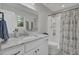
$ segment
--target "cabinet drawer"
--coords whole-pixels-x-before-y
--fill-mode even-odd
[[[48,55],[48,42],[45,42],[45,44],[43,44],[36,49],[37,51],[37,55]]]
[[[24,45],[20,45],[16,46],[13,46],[15,47],[5,49],[1,51],[1,54],[4,55],[20,55],[24,53]]]
[[[28,42],[30,43],[25,44],[25,52],[27,52],[31,50],[37,48],[35,47],[39,47],[39,45],[41,45],[45,43],[46,42],[48,38],[42,38],[44,39],[39,39],[34,41]]]
[[[32,50],[26,53],[23,54],[25,55],[37,55],[36,51],[35,53],[36,49],[35,49],[33,50]]]
[[[25,55],[48,55],[48,42],[46,40],[46,42],[34,49],[24,54]]]

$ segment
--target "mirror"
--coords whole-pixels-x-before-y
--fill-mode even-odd
[[[29,31],[37,31],[38,23],[37,24],[37,19],[34,19],[30,20],[26,20],[25,24],[26,22],[26,30]]]

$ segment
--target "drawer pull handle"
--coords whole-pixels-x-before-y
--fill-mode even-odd
[[[36,50],[39,51],[39,49]]]
[[[12,54],[14,55],[18,55],[21,51],[16,52],[18,53]]]
[[[37,51],[34,52],[37,53]]]

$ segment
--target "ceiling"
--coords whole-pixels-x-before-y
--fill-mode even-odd
[[[76,6],[79,6],[79,3],[44,3],[42,4],[48,8],[53,11],[57,11],[65,9]]]
[[[24,5],[25,7],[27,7],[33,10],[31,10],[35,12],[36,11],[36,15],[38,11],[37,10],[39,10],[40,9],[42,11],[42,9],[44,9],[44,12],[47,9],[52,12],[51,13],[56,13],[64,10],[64,11],[68,9],[72,9],[77,7],[79,7],[79,3],[39,3],[39,4],[38,3],[37,4],[36,3],[22,3],[22,5]],[[44,7],[41,7],[41,6],[44,6]],[[39,7],[36,9],[36,7]],[[42,5],[40,6],[40,5]],[[44,7],[45,7],[45,8]]]
[[[20,3],[23,5],[35,11],[37,10],[34,8],[35,3]]]

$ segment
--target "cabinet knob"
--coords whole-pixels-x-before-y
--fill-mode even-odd
[[[12,54],[14,55],[18,55],[21,51],[16,52],[18,53]]]
[[[39,51],[39,49],[36,50]]]
[[[34,52],[37,53],[37,51]]]

